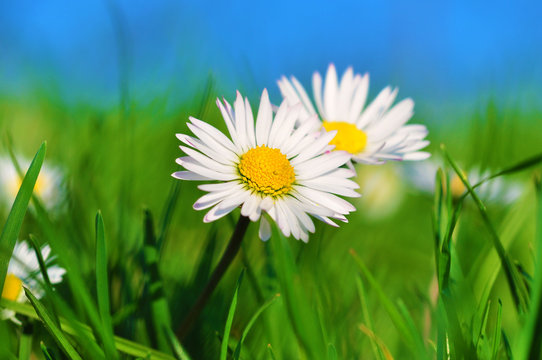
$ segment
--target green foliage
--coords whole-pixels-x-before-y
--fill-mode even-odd
[[[403,184],[402,201],[396,212],[383,219],[371,219],[372,205],[367,198],[354,200],[357,210],[339,230],[320,223],[307,245],[285,238],[275,227],[268,243],[257,240],[257,226],[250,226],[239,253],[188,336],[180,341],[174,334],[207,281],[225,247],[238,212],[213,224],[202,223],[203,213],[194,211],[190,206],[201,193],[194,184],[177,182],[168,175],[177,169],[173,159],[181,155],[174,133],[189,132],[184,124],[189,113],[224,129],[214,103],[214,88],[210,82],[204,94],[178,108],[165,110],[165,101],[147,104],[127,103],[131,111],[100,112],[82,105],[70,109],[54,99],[41,99],[33,105],[0,101],[0,131],[10,133],[15,142],[0,151],[32,154],[45,137],[49,142],[46,165],[59,164],[66,178],[67,195],[64,209],[51,210],[43,198],[31,195],[46,153],[44,144],[36,154],[10,211],[0,209],[1,236],[0,273],[4,275],[16,240],[30,240],[38,258],[44,295],[40,300],[28,293],[31,305],[1,300],[0,307],[16,312],[19,320],[33,325],[30,334],[8,321],[0,321],[0,358],[26,359],[30,353],[38,358],[139,359],[323,359],[517,359],[540,358],[542,326],[542,207],[539,186],[540,168],[539,140],[530,127],[540,113],[522,114],[521,110],[491,108],[491,114],[479,113],[472,120],[476,130],[472,143],[463,146],[469,136],[464,123],[456,123],[454,132],[433,123],[430,136],[433,143],[444,142],[448,148],[436,176],[432,195],[416,190],[412,184]],[[483,186],[502,180],[522,182],[522,196],[508,205],[483,197]],[[54,263],[68,270],[61,284],[52,284],[45,269]],[[467,168],[480,163],[490,174],[479,180],[469,179]],[[508,131],[517,134],[493,153],[492,137],[502,138]],[[466,189],[460,197],[453,194],[452,182],[456,175]],[[42,259],[40,249],[47,242],[56,258]],[[238,275],[245,268],[242,288]],[[6,114],[19,120],[8,123]],[[397,164],[393,169],[402,169],[407,164]],[[369,165],[358,169],[371,172]],[[29,125],[37,130],[28,134]]]

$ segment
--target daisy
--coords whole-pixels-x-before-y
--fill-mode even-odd
[[[387,87],[381,91],[375,99],[368,106],[364,107],[367,98],[369,83],[369,75],[354,74],[351,66],[346,70],[339,83],[335,66],[330,63],[323,86],[321,74],[315,72],[313,76],[313,93],[317,111],[303,87],[293,75],[290,80],[283,76],[277,83],[284,98],[291,104],[302,103],[302,109],[300,119],[311,124],[313,130],[337,130],[337,134],[330,144],[335,145],[335,150],[343,150],[352,154],[352,161],[369,164],[380,164],[390,160],[422,160],[428,158],[430,154],[419,150],[427,146],[430,142],[424,139],[428,132],[425,126],[416,124],[404,125],[412,117],[414,104],[412,99],[407,98],[392,106],[399,90]],[[317,113],[320,120],[309,116]]]
[[[497,177],[486,182],[474,189],[481,199],[488,202],[499,203],[505,205],[511,204],[521,196],[525,189],[525,186],[518,182],[508,180],[502,177]],[[435,178],[438,168],[442,166],[443,160],[434,159],[423,163],[409,165],[403,168],[403,177],[421,192],[433,195],[435,187]],[[457,198],[461,197],[467,190],[460,178],[453,170],[448,171],[449,184],[452,197]],[[471,166],[465,173],[470,184],[474,185],[493,174],[498,172],[486,169],[483,172],[479,166]]]
[[[199,189],[208,193],[197,200],[193,207],[197,210],[211,208],[204,217],[204,222],[216,221],[241,205],[241,215],[260,222],[259,236],[263,240],[270,238],[270,225],[262,213],[266,213],[279,227],[284,235],[308,242],[308,232],[314,232],[315,226],[308,214],[331,225],[336,225],[332,218],[346,222],[345,215],[355,210],[351,204],[338,196],[359,197],[355,190],[360,186],[348,179],[356,174],[352,170],[340,167],[350,161],[351,155],[344,151],[328,151],[333,148],[328,142],[335,136],[336,130],[321,136],[315,135],[307,124],[294,128],[302,109],[300,105],[292,107],[283,101],[274,116],[267,91],[263,90],[255,122],[248,98],[243,99],[239,91],[233,109],[227,101],[216,100],[228,129],[231,139],[206,122],[191,117],[188,126],[196,137],[177,133],[178,139],[188,146],[179,146],[188,155],[177,159],[177,163],[187,170],[175,172],[172,176],[184,180],[216,181],[212,183],[200,185]]]
[[[61,206],[64,202],[65,196],[64,186],[62,173],[58,168],[49,166],[45,163],[41,169],[34,188],[34,194],[39,197],[46,209],[50,211],[59,210]],[[0,197],[3,201],[6,209],[10,209],[22,183],[22,179],[19,175],[13,163],[9,157],[0,157]],[[22,169],[27,169],[31,161],[24,159],[19,161]]]
[[[23,289],[23,285],[28,288],[37,298],[41,298],[44,294],[44,290],[42,286],[43,278],[39,266],[38,260],[33,248],[28,247],[27,242],[18,242],[15,246],[12,257],[9,263],[7,273],[2,291],[1,297],[8,300],[20,302],[26,301],[26,297]],[[54,284],[61,282],[64,274],[66,270],[56,265],[48,267],[47,272],[50,282]],[[18,324],[19,322],[15,317],[15,312],[4,308],[0,314],[0,318],[5,319],[10,319]],[[42,257],[46,262],[50,254],[50,247],[46,244],[41,250]]]

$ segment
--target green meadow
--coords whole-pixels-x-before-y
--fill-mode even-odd
[[[282,235],[274,224],[270,241],[259,241],[257,224],[250,224],[238,253],[192,326],[182,325],[225,249],[240,215],[239,209],[212,223],[203,223],[204,211],[195,211],[191,206],[204,193],[196,188],[199,182],[179,181],[170,174],[181,169],[174,160],[182,155],[175,133],[191,133],[185,123],[191,115],[226,131],[224,123],[214,101],[223,94],[209,81],[206,87],[181,104],[170,106],[165,94],[144,104],[127,101],[121,106],[105,110],[86,105],[67,105],[51,94],[0,98],[0,154],[17,163],[24,178],[16,199],[0,209],[0,279],[6,276],[7,266],[17,239],[51,247],[55,263],[67,271],[59,284],[44,283],[45,294],[40,299],[28,289],[25,303],[1,299],[0,307],[14,311],[20,324],[7,320],[0,321],[0,355],[2,359],[446,359],[542,359],[542,257],[541,136],[542,114],[536,106],[502,105],[498,99],[480,101],[468,111],[448,111],[439,119],[428,118],[429,112],[417,111],[410,123],[421,123],[428,127],[433,170],[423,175],[430,187],[421,188],[407,173],[422,162],[356,165],[362,198],[351,200],[357,210],[338,229],[319,222],[307,244]],[[41,197],[31,195],[39,173],[47,165],[62,170],[63,206],[51,211]],[[477,180],[466,176],[473,167],[486,174]],[[499,182],[491,197],[483,193],[482,187]],[[505,194],[513,185],[518,190],[511,200]],[[30,167],[18,159],[34,159]],[[259,96],[249,94],[254,107]]]

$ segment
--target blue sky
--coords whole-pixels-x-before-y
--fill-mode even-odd
[[[119,65],[126,71],[131,96],[141,102],[166,93],[176,99],[189,98],[194,91],[201,88],[210,71],[218,78],[220,92],[231,98],[237,88],[254,95],[266,86],[277,100],[276,80],[283,74],[294,74],[307,86],[314,70],[322,71],[333,61],[341,72],[350,64],[357,72],[370,72],[372,94],[387,84],[399,86],[401,95],[435,104],[465,102],[496,96],[517,99],[542,91],[542,29],[539,18],[542,13],[542,3],[533,1],[431,1],[423,2],[389,1],[313,1],[309,2],[277,1],[162,1],[123,0],[41,1],[0,1],[0,92],[25,96],[37,87],[56,89],[67,102],[88,102],[101,106],[111,106],[118,100]],[[125,55],[119,62],[119,30]]]

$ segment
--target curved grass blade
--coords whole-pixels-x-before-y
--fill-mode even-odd
[[[174,333],[171,328],[165,328],[165,333],[168,338],[171,347],[177,359],[182,360],[190,360],[189,356],[183,348],[179,341],[177,339]]]
[[[223,335],[220,356],[220,360],[226,360],[228,352],[228,343],[231,329],[233,322],[234,315],[237,304],[237,299],[239,290],[242,280],[244,273],[244,269],[243,269],[238,279],[228,314]]]
[[[110,309],[109,288],[107,265],[107,248],[105,238],[105,230],[102,216],[100,211],[98,211],[95,222],[96,236],[96,286],[98,309],[102,324],[102,338],[105,354],[108,359],[118,359],[118,354],[115,348],[114,341],[114,336]]]
[[[12,253],[27,209],[42,165],[45,157],[46,149],[46,144],[44,141],[35,155],[23,180],[0,236],[0,289],[3,288],[9,262]]]
[[[526,315],[524,324],[520,336],[519,342],[515,349],[515,354],[518,359],[536,359],[542,357],[542,196],[541,189],[537,187],[537,206],[535,246],[535,271],[531,289],[532,299],[528,313]]]
[[[159,255],[155,236],[152,215],[147,208],[144,212],[144,265],[148,276],[147,278],[146,291],[150,306],[150,318],[146,318],[152,330],[151,338],[159,350],[169,353],[172,353],[171,345],[166,334],[165,329],[171,329],[171,320],[169,307],[165,295],[163,287],[163,283],[159,273],[158,263]]]
[[[364,321],[366,325],[362,325],[371,333],[373,333],[373,325],[371,317],[368,308],[367,303],[367,299],[365,291],[361,277],[357,275],[356,279],[356,283],[358,294],[358,296],[360,299],[362,311]],[[373,336],[368,336],[371,343],[371,346],[375,359],[382,360],[382,354],[380,350],[375,337]],[[366,332],[362,330],[364,333]]]
[[[492,347],[492,354],[491,358],[492,360],[496,360],[497,359],[501,341],[501,334],[502,330],[501,326],[502,320],[502,303],[500,299],[499,298],[498,305],[498,309],[496,322],[495,327],[493,340]]]
[[[119,352],[135,357],[148,357],[152,360],[175,360],[175,358],[169,355],[150,348],[144,345],[116,336],[115,337],[115,345]],[[17,313],[24,315],[33,319],[40,319],[40,318],[35,309],[30,305],[14,301],[10,301],[5,299],[0,299],[0,305]],[[82,331],[77,330],[64,318],[60,317],[60,328],[66,333],[74,336],[86,336],[91,341],[97,341],[90,327],[79,323],[78,326]]]
[[[25,287],[24,290],[27,297],[36,311],[39,317],[43,322],[46,328],[63,352],[67,355],[69,359],[75,360],[82,359],[82,358],[73,347],[66,338],[64,334],[60,328],[56,325],[51,316],[49,312],[33,294]]]
[[[264,311],[274,303],[281,294],[277,294],[264,303],[256,312],[249,321],[245,329],[242,334],[241,338],[238,343],[236,347],[234,352],[233,359],[240,359],[241,348],[244,341],[252,327],[262,312]]]
[[[490,233],[493,244],[501,261],[502,266],[505,272],[506,278],[516,305],[521,314],[527,311],[529,300],[529,296],[525,284],[522,280],[517,268],[513,265],[505,249],[502,244],[498,235],[490,219],[486,208],[474,190],[463,172],[447,152],[443,144],[441,148],[446,158],[471,195],[479,210],[483,220]]]
[[[428,358],[427,352],[423,346],[423,341],[420,349],[419,343],[419,333],[415,331],[409,323],[409,319],[404,316],[400,309],[392,303],[371,273],[361,259],[353,249],[351,249],[350,253],[366,278],[376,292],[382,304],[388,313],[391,319],[401,334],[401,338],[410,349],[412,353],[416,355],[418,359]]]
[[[21,360],[29,360],[31,355],[32,339],[32,334],[27,334],[24,330],[20,337],[19,342],[19,350],[18,359]]]
[[[44,356],[46,360],[54,360],[54,359],[49,352],[48,348],[47,348],[43,342],[41,342],[40,345],[40,347]]]

